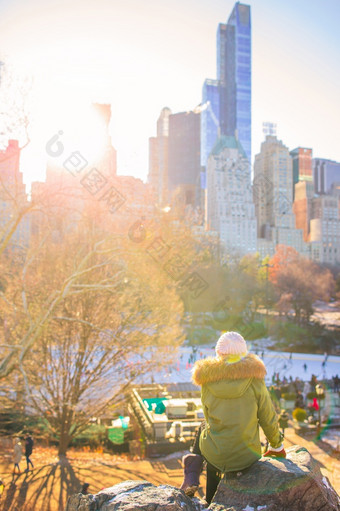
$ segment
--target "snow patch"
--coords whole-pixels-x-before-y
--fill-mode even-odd
[[[327,478],[324,476],[322,479],[322,481],[324,485],[325,486],[329,489],[332,489],[329,484]]]
[[[243,511],[255,511],[255,508],[252,507],[248,505],[247,504],[246,508],[243,509]],[[256,511],[259,511],[267,508],[267,505],[263,505],[265,506],[258,506],[256,507]]]
[[[190,452],[189,450],[185,450],[183,451],[179,451],[172,453],[169,454],[165,456],[162,456],[158,457],[158,459],[163,461],[164,460],[177,459],[181,459],[184,455],[189,454],[190,454]]]

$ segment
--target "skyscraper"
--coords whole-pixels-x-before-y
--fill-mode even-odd
[[[312,213],[312,205],[311,200],[314,195],[313,183],[307,180],[302,180],[295,184],[295,194],[293,206],[293,212],[295,216],[295,225],[297,229],[303,229],[303,238],[306,243],[309,239],[310,226],[310,222]]]
[[[299,147],[289,152],[292,158],[293,166],[293,197],[295,197],[295,185],[301,181],[313,182],[312,169],[312,149]]]
[[[311,211],[310,232],[310,238],[309,236],[311,257],[321,263],[340,264],[340,206],[339,196],[335,193],[332,194],[316,196],[311,199]]]
[[[221,135],[234,136],[237,130],[237,137],[245,152],[249,163],[251,163],[251,19],[250,6],[237,2],[226,24],[219,24],[217,32],[217,80],[206,80],[203,88],[202,103],[210,105],[217,119]],[[208,122],[209,112],[207,108],[203,114],[201,140],[202,165],[206,165],[207,158],[217,138],[212,143],[211,128],[212,124]],[[209,120],[214,122],[213,118]]]
[[[169,137],[168,184],[170,193],[180,190],[185,204],[199,205],[200,199],[199,193],[200,185],[200,173],[201,169],[200,162],[200,114],[192,111],[173,114],[169,116]]]
[[[238,138],[247,156],[249,162],[251,162],[251,29],[250,6],[236,2],[227,24],[220,24],[217,33],[217,78],[220,83],[221,96],[220,103],[220,117],[221,133],[233,137],[236,129],[238,133]]]
[[[163,205],[168,202],[168,153],[169,131],[169,116],[171,115],[171,111],[168,107],[164,107],[161,112],[157,122],[157,137],[149,137],[149,170],[148,181],[152,186],[158,204]]]
[[[292,184],[293,180],[292,161],[288,148],[276,136],[268,135],[261,146],[261,152],[255,156],[254,171],[253,193],[258,227],[258,249],[261,255],[273,255],[277,244],[283,244],[294,248],[302,254],[306,249],[303,243],[303,230],[295,228],[295,218],[292,209],[293,189]]]
[[[17,140],[9,140],[5,150],[0,150],[0,237],[7,236],[10,229],[15,228],[15,232],[11,237],[10,247],[13,248],[27,245],[29,238],[30,219],[28,214],[22,215],[22,211],[27,207],[28,203],[25,184],[23,182],[23,176],[20,170],[20,159],[21,151]],[[16,227],[16,221],[21,218],[21,219]]]
[[[220,126],[220,89],[218,80],[206,79],[203,86],[202,93],[202,102],[204,106],[201,109],[201,166],[206,167],[211,149],[212,149],[219,136],[221,131]]]
[[[330,193],[333,183],[340,183],[340,163],[331,160],[319,158],[313,158],[313,170],[315,193],[320,194],[325,194]]]
[[[207,180],[206,201],[205,222],[207,230],[213,230],[218,233],[221,241],[227,249],[240,255],[256,252],[257,245],[256,241],[256,223],[254,207],[251,189],[251,179],[249,171],[249,164],[244,150],[238,140],[231,136],[221,136],[216,143],[210,154],[207,165]]]
[[[98,169],[104,173],[106,177],[111,178],[117,174],[117,156],[116,149],[112,146],[111,137],[109,133],[109,126],[111,118],[111,104],[106,104],[94,103],[92,106],[93,110],[96,114],[94,128],[100,136],[100,138],[103,144],[102,151],[98,157],[98,161],[95,162]]]

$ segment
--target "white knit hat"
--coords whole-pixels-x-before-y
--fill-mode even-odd
[[[216,345],[215,350],[217,356],[234,355],[245,356],[247,353],[247,346],[243,336],[236,332],[226,332],[221,335]]]

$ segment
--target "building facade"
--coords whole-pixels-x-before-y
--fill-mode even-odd
[[[302,254],[306,253],[307,248],[303,241],[303,229],[295,227],[295,217],[293,213],[293,182],[292,159],[288,149],[276,136],[268,135],[262,144],[260,153],[255,156],[253,192],[257,221],[258,247],[262,256],[275,254],[275,248],[278,243],[293,247]]]
[[[340,200],[338,194],[314,196],[311,201],[312,217],[310,224],[310,257],[321,263],[340,264],[340,214],[339,216]]]
[[[333,183],[340,182],[340,163],[331,160],[318,158],[313,158],[313,169],[314,183],[315,193],[319,194],[323,194],[330,193]]]
[[[303,230],[303,238],[304,242],[309,242],[310,227],[310,223],[312,216],[312,208],[311,201],[314,195],[314,184],[310,181],[301,181],[295,184],[295,197],[293,205],[293,212],[295,216],[295,228]]]
[[[209,155],[212,148],[215,144],[220,134],[220,88],[218,80],[207,79],[204,83],[202,91],[201,125],[201,166],[205,168],[207,164]]]
[[[295,185],[302,181],[313,182],[312,155],[312,149],[299,147],[289,152],[292,158],[293,172],[293,199],[295,196]]]
[[[238,140],[234,137],[221,136],[212,150],[207,165],[207,179],[205,225],[207,230],[218,232],[221,241],[228,251],[241,255],[248,253],[255,253],[257,248],[256,239],[256,227],[255,210],[252,197],[249,164],[246,154]]]
[[[200,204],[201,176],[200,153],[200,112],[191,111],[173,114],[169,116],[169,134],[168,157],[168,186],[170,195],[179,194],[183,197],[183,201],[185,205],[190,204],[194,206]]]
[[[1,238],[5,237],[20,216],[21,218],[11,238],[10,249],[25,247],[29,241],[30,217],[28,213],[21,215],[21,211],[29,205],[22,173],[20,171],[20,150],[18,140],[9,140],[6,149],[0,152],[0,230]]]
[[[160,205],[166,205],[169,199],[168,194],[168,163],[169,157],[168,153],[169,141],[169,116],[171,115],[171,111],[168,107],[164,107],[161,112],[157,122],[157,137],[149,137],[149,167],[148,182],[153,188],[157,203]]]

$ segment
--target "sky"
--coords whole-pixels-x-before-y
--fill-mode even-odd
[[[216,32],[218,23],[227,21],[234,4],[232,0],[30,0],[0,0],[0,59],[10,64],[15,73],[32,76],[30,143],[21,154],[25,182],[44,178],[46,163],[46,144],[59,130],[66,134],[83,124],[83,113],[91,102],[110,102],[112,107],[111,135],[113,145],[117,149],[118,173],[148,179],[148,137],[156,135],[156,122],[162,107],[169,106],[173,113],[192,109],[200,103],[202,86],[205,78],[216,78]],[[340,0],[250,0],[252,20],[252,155],[258,154],[263,137],[262,123],[266,121],[277,123],[277,135],[290,150],[298,146],[313,148],[313,156],[340,160],[339,124],[340,116],[340,29]]]

